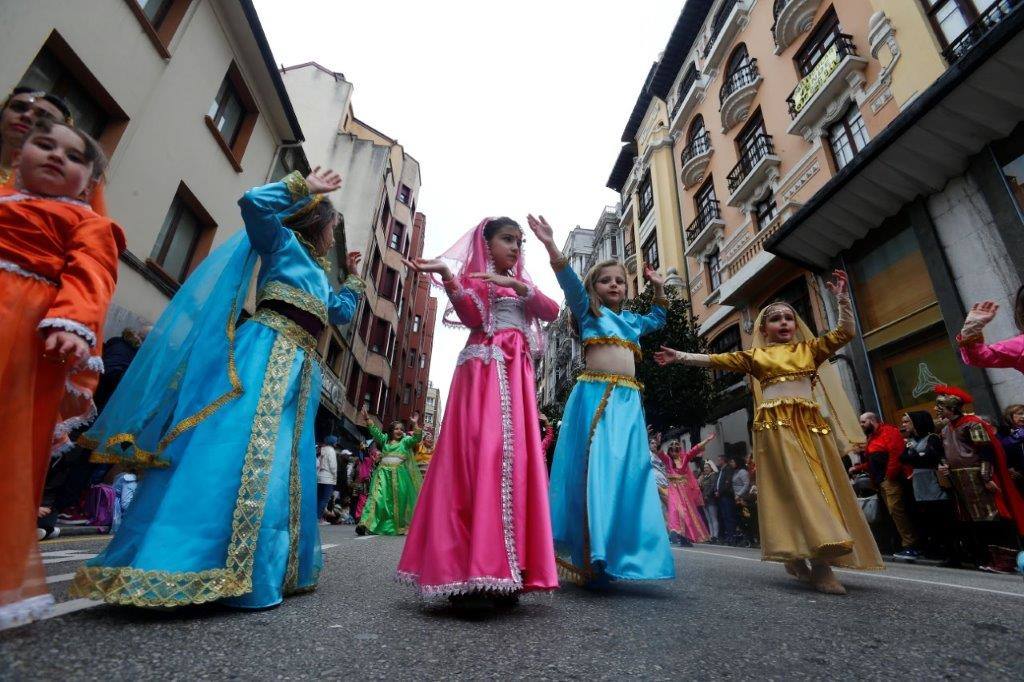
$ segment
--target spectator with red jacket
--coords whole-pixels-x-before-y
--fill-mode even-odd
[[[914,528],[904,501],[907,481],[912,477],[913,469],[908,465],[902,463],[901,458],[906,448],[906,442],[896,427],[881,421],[877,414],[868,412],[861,415],[859,419],[862,430],[868,439],[864,447],[865,461],[850,468],[851,473],[868,471],[895,525],[901,541],[902,550],[893,556],[910,561],[919,558],[920,554],[915,548],[916,540]]]

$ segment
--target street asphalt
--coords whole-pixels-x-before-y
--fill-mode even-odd
[[[890,563],[886,572],[841,572],[850,594],[842,598],[818,594],[787,577],[780,565],[760,563],[757,551],[708,546],[676,551],[678,578],[668,583],[621,583],[599,593],[566,586],[555,594],[527,596],[511,613],[456,611],[444,601],[423,602],[391,579],[402,545],[401,538],[357,537],[351,527],[323,527],[325,566],[317,592],[288,599],[278,608],[255,613],[234,611],[215,605],[167,611],[132,609],[69,600],[65,590],[75,567],[105,544],[105,537],[77,537],[45,542],[42,548],[58,606],[56,617],[0,633],[0,680],[387,679],[822,679],[953,679],[1024,680],[1024,582],[1020,577]]]

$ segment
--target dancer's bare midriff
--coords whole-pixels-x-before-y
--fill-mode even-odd
[[[635,363],[633,351],[621,346],[608,344],[597,344],[586,347],[586,367],[589,371],[609,373],[635,377]]]

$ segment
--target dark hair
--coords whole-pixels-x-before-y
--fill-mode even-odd
[[[913,425],[917,437],[922,438],[930,434],[935,434],[935,425],[932,416],[926,411],[910,411],[906,413]]]
[[[491,220],[484,226],[483,235],[485,240],[489,240],[500,230],[507,227],[513,227],[522,232],[521,226],[515,221],[508,217],[499,217]]]
[[[5,109],[14,96],[25,94],[29,94],[40,98],[48,102],[58,108],[64,116],[65,122],[72,123],[72,115],[69,106],[65,100],[58,96],[39,89],[25,86],[19,86],[14,88],[0,109],[0,113]]]
[[[326,198],[322,198],[311,210],[298,216],[286,218],[284,222],[292,230],[319,249],[320,245],[320,235],[324,226],[329,224],[337,215],[342,226],[340,215]],[[320,253],[321,256],[326,256],[326,253]]]
[[[97,180],[102,177],[107,165],[107,157],[97,141],[82,130],[68,123],[54,122],[44,119],[37,119],[32,130],[26,135],[23,144],[38,134],[50,134],[56,126],[65,127],[78,136],[84,144],[84,153],[86,160],[93,165],[91,176],[91,180]]]
[[[1024,332],[1024,284],[1018,290],[1015,297],[1014,312],[1014,322],[1019,331]]]
[[[389,425],[387,434],[390,439],[392,433],[396,427],[401,427],[405,432],[406,425],[403,420],[393,420]]]

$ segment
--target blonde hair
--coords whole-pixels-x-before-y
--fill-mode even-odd
[[[602,304],[595,288],[596,282],[600,275],[602,270],[611,267],[618,267],[626,278],[626,269],[621,261],[614,259],[607,259],[597,263],[591,267],[584,278],[583,283],[590,300],[590,310],[593,315],[597,317],[601,316],[600,308]]]

